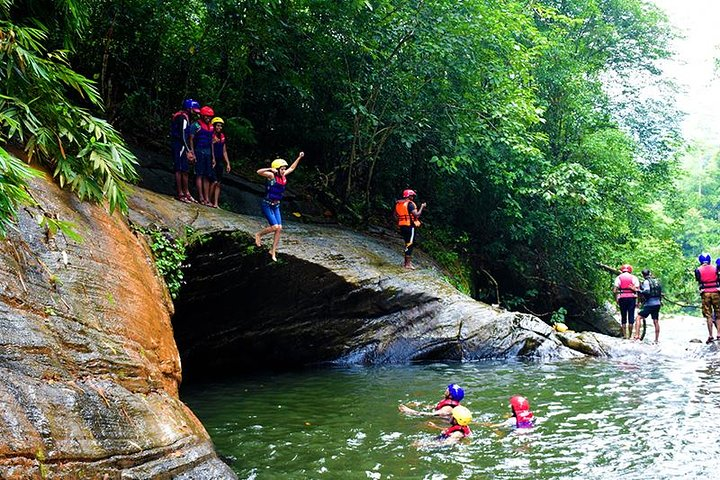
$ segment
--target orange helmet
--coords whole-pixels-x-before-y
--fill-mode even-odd
[[[633,269],[633,267],[632,266],[628,264],[625,264],[621,266],[620,271],[623,273],[627,272],[628,273],[632,273]]]

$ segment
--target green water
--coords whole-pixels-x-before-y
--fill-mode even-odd
[[[230,458],[239,478],[264,479],[603,479],[720,478],[720,421],[714,416],[720,406],[719,355],[716,347],[694,346],[689,352],[685,345],[648,347],[646,352],[609,360],[590,359],[555,362],[490,361],[461,364],[434,364],[397,367],[347,367],[281,374],[263,374],[184,388],[182,397],[208,429],[220,454]],[[416,448],[413,441],[431,439],[438,432],[428,428],[422,419],[400,415],[396,408],[399,403],[416,402],[435,404],[449,382],[457,382],[467,390],[464,404],[474,412],[473,439],[456,447]],[[478,422],[500,422],[509,416],[508,397],[514,393],[527,396],[540,423],[531,434],[518,434],[510,430],[480,426]]]

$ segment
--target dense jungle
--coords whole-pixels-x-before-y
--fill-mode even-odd
[[[720,253],[716,210],[720,197],[717,148],[686,143],[680,129],[683,116],[676,103],[678,88],[664,73],[660,63],[671,56],[670,44],[677,34],[660,8],[645,0],[346,0],[0,0],[0,229],[10,230],[19,207],[38,202],[25,187],[35,165],[49,169],[58,183],[85,201],[105,202],[110,210],[126,211],[129,185],[137,180],[135,146],[169,156],[169,119],[187,97],[211,106],[225,119],[229,155],[234,173],[252,178],[255,170],[277,156],[292,158],[301,149],[307,156],[293,183],[301,195],[318,203],[331,220],[354,229],[392,228],[392,207],[403,189],[412,187],[427,206],[420,247],[443,266],[451,283],[478,300],[549,319],[581,317],[608,300],[613,273],[622,262],[653,270],[664,282],[666,295],[679,304],[697,303],[692,272],[698,252]],[[49,227],[73,234],[72,222],[50,216],[39,219]]]

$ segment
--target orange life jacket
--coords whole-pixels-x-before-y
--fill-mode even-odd
[[[399,226],[410,226],[412,221],[412,216],[409,212],[409,204],[412,202],[408,199],[401,199],[397,201],[395,207],[395,213],[397,220]]]
[[[413,211],[417,211],[417,207],[414,202],[408,199],[401,199],[396,201],[395,212],[398,226],[410,226],[419,227],[421,223],[414,214],[409,212],[409,205],[411,202],[416,209]]]

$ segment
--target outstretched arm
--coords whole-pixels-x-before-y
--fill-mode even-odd
[[[304,152],[300,152],[297,158],[285,172],[285,176],[291,173],[296,169],[300,162],[300,161],[304,156]]]
[[[277,172],[277,170],[273,168],[267,167],[269,168],[263,168],[259,169],[256,173],[271,180],[272,180]]]

